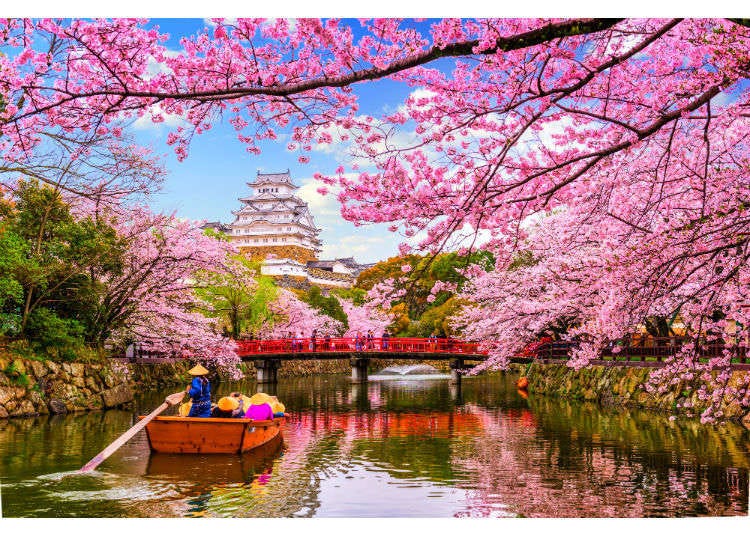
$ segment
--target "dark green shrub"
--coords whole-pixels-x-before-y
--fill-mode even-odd
[[[52,348],[56,349],[73,346],[80,346],[83,342],[83,327],[78,321],[71,319],[64,319],[59,317],[51,310],[44,308],[34,310],[29,318],[28,331],[29,338],[33,345],[45,350]]]

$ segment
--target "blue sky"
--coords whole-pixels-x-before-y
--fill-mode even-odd
[[[341,151],[327,153],[315,151],[310,154],[310,164],[300,164],[297,159],[300,153],[292,153],[287,150],[287,140],[261,143],[262,155],[253,155],[247,152],[226,120],[205,133],[194,137],[186,160],[179,162],[165,142],[170,128],[169,121],[164,124],[154,124],[144,118],[135,123],[133,130],[139,143],[152,149],[155,154],[163,155],[168,174],[163,190],[152,199],[151,206],[156,210],[168,212],[174,211],[181,217],[199,220],[230,222],[234,219],[230,211],[240,208],[239,197],[247,195],[249,190],[245,183],[254,177],[257,171],[270,172],[290,169],[293,180],[300,188],[299,195],[308,202],[317,224],[322,230],[320,237],[323,242],[322,258],[354,256],[359,262],[375,262],[397,254],[397,247],[404,237],[387,231],[387,225],[370,225],[357,227],[341,218],[338,203],[333,195],[323,197],[315,191],[321,185],[312,180],[314,172],[331,173],[341,164],[350,169],[346,162],[347,158]],[[360,112],[378,116],[385,110],[394,110],[409,94],[411,89],[404,85],[389,81],[356,85],[355,90],[360,99]],[[154,19],[161,31],[170,34],[170,40],[166,44],[168,48],[178,50],[180,36],[193,34],[207,25],[202,19]],[[360,26],[357,21],[352,21],[355,28]]]

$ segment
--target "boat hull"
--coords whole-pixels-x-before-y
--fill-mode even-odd
[[[237,454],[247,452],[262,446],[280,437],[283,418],[276,418],[272,420],[259,421],[243,418],[193,418],[173,416],[158,416],[146,425],[146,431],[151,451],[162,453],[207,454]]]

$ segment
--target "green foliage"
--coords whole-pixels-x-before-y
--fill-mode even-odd
[[[73,319],[59,317],[54,311],[46,308],[38,308],[31,313],[28,324],[29,340],[45,350],[51,347],[80,346],[83,343],[84,327],[81,323]]]
[[[366,299],[367,291],[361,288],[351,287],[353,288],[341,288],[331,289],[330,292],[332,295],[337,296],[344,299],[349,300],[356,306],[361,306],[365,303]]]
[[[26,253],[26,242],[16,234],[0,227],[0,334],[13,335],[19,332],[21,321],[21,306],[23,302],[24,291],[23,287],[16,277],[17,269],[23,265]]]
[[[278,296],[278,289],[272,277],[260,275],[260,262],[251,260],[241,255],[231,256],[233,267],[232,272],[204,272],[198,275],[198,287],[195,294],[207,305],[199,310],[206,316],[219,319],[224,325],[226,333],[235,338],[248,333],[257,333],[261,327],[273,321],[273,314],[268,307]]]
[[[338,300],[335,296],[323,296],[321,289],[317,286],[313,286],[307,291],[303,291],[299,293],[300,299],[319,311],[324,314],[339,321],[343,324],[345,330],[348,329],[348,320],[347,316]]]
[[[31,181],[19,181],[12,200],[0,199],[0,335],[29,340],[34,348],[50,353],[72,354],[68,347],[78,348],[85,342],[101,344],[110,333],[109,317],[103,313],[104,285],[100,282],[121,272],[127,248],[125,240],[119,237],[111,224],[104,216],[75,218],[57,189]]]
[[[362,272],[358,278],[355,288],[366,293],[378,283],[387,279],[402,280],[400,287],[406,290],[406,294],[398,299],[391,302],[391,311],[395,319],[390,328],[397,335],[426,337],[433,333],[446,336],[452,333],[449,324],[450,317],[458,312],[459,307],[453,299],[454,293],[444,290],[437,293],[434,300],[430,302],[431,291],[437,281],[454,284],[459,293],[468,280],[461,272],[470,265],[477,265],[486,271],[494,269],[495,257],[488,251],[477,251],[467,255],[460,255],[455,252],[444,253],[433,256],[409,255],[389,258]],[[411,270],[405,273],[402,269],[403,264],[411,266]]]
[[[12,384],[18,386],[22,387],[26,387],[30,384],[30,380],[26,373],[19,370],[16,365],[15,362],[11,362],[3,371],[6,376],[8,377]]]
[[[407,336],[420,337],[428,337],[432,334],[443,337],[448,337],[456,335],[450,325],[450,321],[453,315],[457,313],[461,305],[458,299],[452,296],[443,303],[437,306],[429,308],[425,312],[417,321],[411,322],[406,333]]]

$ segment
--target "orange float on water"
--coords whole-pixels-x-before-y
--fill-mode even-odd
[[[520,378],[516,381],[516,385],[519,389],[526,390],[529,384],[528,380],[525,376]]]

